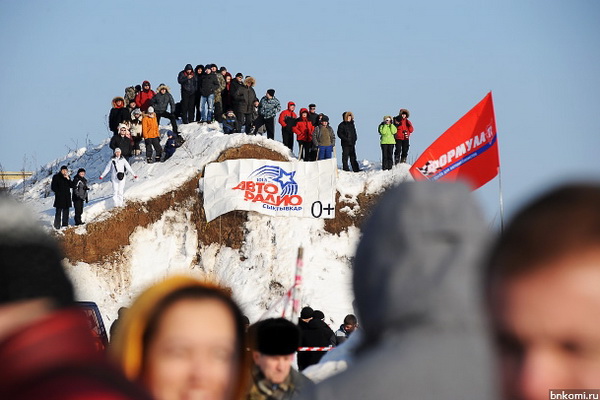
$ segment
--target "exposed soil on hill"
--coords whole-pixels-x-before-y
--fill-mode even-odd
[[[244,237],[244,225],[247,220],[247,211],[236,211],[225,214],[207,224],[203,206],[203,198],[198,193],[198,182],[203,174],[198,174],[176,190],[166,193],[145,203],[131,202],[125,207],[113,210],[107,219],[86,224],[87,233],[83,235],[77,234],[74,228],[67,229],[60,238],[67,258],[72,262],[100,263],[109,262],[119,256],[127,245],[134,230],[138,227],[146,227],[160,219],[164,212],[170,209],[185,211],[192,210],[191,218],[197,229],[199,241],[198,247],[215,243],[236,249],[241,247]],[[377,195],[360,194],[357,199],[359,209],[351,215],[339,210],[347,206],[351,208],[357,206],[341,199],[338,194],[336,200],[336,218],[325,222],[325,229],[331,233],[338,234],[353,225],[360,226],[377,199]],[[239,147],[227,149],[218,157],[217,162],[233,159],[249,158],[282,161],[287,160],[283,155],[260,146],[247,144]]]

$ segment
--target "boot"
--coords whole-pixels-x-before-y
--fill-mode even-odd
[[[406,157],[401,157],[400,163],[406,163]]]
[[[147,158],[147,163],[152,163],[152,158],[150,157]]]
[[[161,157],[160,156],[156,156],[155,158],[155,162],[160,162],[161,161]]]

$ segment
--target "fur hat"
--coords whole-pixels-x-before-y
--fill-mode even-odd
[[[267,90],[267,93],[272,97],[274,97],[275,93],[275,90],[274,89],[271,89]]]
[[[400,117],[404,112],[407,116],[407,119],[410,115],[410,114],[408,110],[406,109],[400,109],[399,113]]]
[[[63,268],[62,263],[63,256],[55,240],[40,226],[39,222],[28,208],[8,195],[0,196],[0,304],[4,304],[33,299],[48,298],[58,307],[64,307],[72,304],[74,300],[74,293],[72,285]]]
[[[127,125],[122,123],[118,124],[118,130],[120,131],[122,128],[129,129]]]
[[[150,106],[149,108],[148,106],[147,113],[151,114],[154,113],[154,107]]]
[[[244,82],[247,86],[251,87],[255,86],[256,82],[256,81],[253,77],[249,76],[247,76],[244,81]]]
[[[253,349],[265,355],[285,355],[292,354],[296,352],[300,342],[300,332],[297,326],[291,322],[283,318],[271,318],[256,323],[252,330],[254,336],[253,345]]]
[[[307,306],[308,307],[304,307],[301,311],[300,317],[301,319],[305,319],[312,318],[314,313],[314,311],[311,307]]]
[[[167,92],[170,92],[170,88],[166,85],[164,84],[162,84],[158,86],[157,91],[158,92],[163,89],[163,88],[167,90]]]

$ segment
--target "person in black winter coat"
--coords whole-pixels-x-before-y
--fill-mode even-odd
[[[219,82],[217,76],[212,71],[209,64],[205,69],[204,73],[201,77],[199,87],[200,96],[201,122],[211,122],[213,117],[214,108],[215,94],[219,87]]]
[[[62,165],[58,173],[55,174],[52,178],[51,185],[51,189],[55,194],[54,206],[56,210],[54,221],[54,227],[57,229],[68,226],[69,209],[72,205],[71,198],[71,194],[72,182],[69,175],[67,166]]]
[[[177,80],[181,87],[181,101],[182,123],[187,124],[194,121],[194,99],[197,91],[198,79],[191,64],[187,64],[183,71],[179,72]]]
[[[119,124],[118,129],[118,134],[114,135],[111,139],[109,146],[113,151],[117,148],[121,148],[122,156],[128,160],[131,156],[133,147],[133,141],[129,132],[127,125],[123,124]]]
[[[110,111],[108,120],[109,124],[109,129],[114,135],[118,134],[118,125],[123,122],[130,120],[130,112],[126,106],[123,97],[118,96],[112,99],[112,107]]]
[[[356,157],[355,145],[357,140],[357,134],[354,122],[354,117],[352,112],[348,111],[343,113],[343,121],[338,125],[337,136],[341,139],[342,155],[342,165],[344,171],[349,171],[348,159],[350,163],[354,172],[359,172],[360,170]]]
[[[307,329],[302,331],[301,346],[306,347],[325,347],[330,346],[331,337],[335,334],[324,321],[324,314],[318,310],[313,311],[313,317],[307,324]],[[317,364],[326,353],[326,351],[307,351],[307,352],[298,352],[298,364],[300,371],[311,365]]]
[[[83,212],[84,202],[88,202],[88,191],[87,180],[85,177],[86,172],[84,168],[80,168],[76,174],[73,179],[73,187],[72,198],[75,211],[75,225],[79,225],[83,224],[81,217]]]
[[[254,110],[254,102],[258,100],[253,87],[255,86],[256,82],[253,77],[249,76],[245,78],[243,85],[237,86],[234,95],[233,93],[234,112],[240,125],[245,127],[244,131],[246,134],[250,134],[253,120],[252,119],[252,114]]]
[[[204,65],[197,65],[194,71],[196,75],[197,79],[196,90],[194,100],[195,113],[195,117],[194,121],[199,122],[201,117],[200,110],[200,101],[201,97],[200,92],[200,82],[204,73]],[[190,122],[194,122],[191,119]]]

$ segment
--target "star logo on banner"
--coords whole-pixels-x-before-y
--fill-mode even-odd
[[[274,177],[273,181],[278,182],[281,186],[282,190],[283,189],[289,185],[295,185],[296,183],[294,180],[294,178],[296,171],[293,171],[289,173],[280,168],[279,170],[279,174],[275,179]]]

